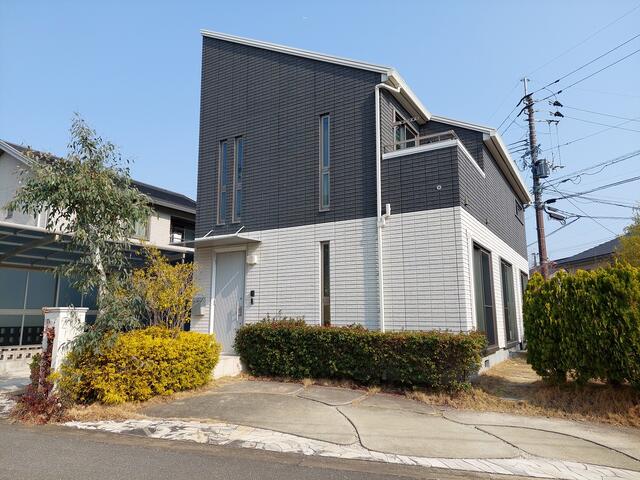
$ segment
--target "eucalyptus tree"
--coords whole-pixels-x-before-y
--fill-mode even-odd
[[[149,199],[132,185],[128,160],[124,159],[114,144],[99,137],[79,115],[75,115],[70,129],[71,137],[66,157],[61,158],[48,154],[27,149],[26,155],[30,160],[30,166],[21,172],[21,186],[9,205],[10,209],[32,215],[46,213],[46,229],[67,235],[66,249],[74,253],[71,261],[56,268],[58,272],[71,279],[73,285],[81,291],[97,290],[99,316],[107,311],[107,297],[113,297],[113,275],[128,269],[126,254],[130,246],[129,240],[139,222],[147,222],[150,215]]]

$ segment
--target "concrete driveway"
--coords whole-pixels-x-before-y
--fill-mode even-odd
[[[205,394],[149,407],[143,413],[154,418],[189,420],[210,423],[214,422],[252,427],[343,446],[363,448],[368,451],[399,456],[450,459],[503,459],[514,462],[530,459],[548,459],[584,465],[598,465],[640,473],[640,431],[628,428],[618,428],[553,419],[439,409],[396,395],[329,387],[312,386],[304,388],[301,384],[242,380],[220,386]]]

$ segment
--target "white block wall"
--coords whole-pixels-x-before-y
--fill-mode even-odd
[[[505,346],[500,264],[501,257],[513,265],[514,281],[519,336],[522,338],[520,271],[527,272],[527,261],[461,207],[392,215],[383,230],[383,259],[386,329],[391,330],[415,330],[442,329],[456,331],[468,331],[475,328],[471,255],[473,242],[477,242],[492,253],[492,267],[497,328],[500,347]],[[279,311],[286,316],[303,316],[308,323],[320,324],[320,242],[329,241],[331,248],[331,313],[333,325],[362,324],[371,329],[379,329],[377,269],[376,251],[377,247],[376,218],[356,220],[253,232],[249,235],[262,243],[247,245],[247,254],[257,254],[257,265],[246,265],[245,298],[245,322],[256,322]],[[201,315],[192,319],[192,330],[209,332],[212,266],[215,259],[215,248],[196,248],[196,280],[201,293],[206,299]],[[254,305],[250,304],[250,290],[255,290]]]
[[[385,322],[387,329],[404,330],[444,329],[456,331],[469,331],[476,327],[473,282],[472,248],[474,241],[491,252],[494,298],[499,346],[506,346],[500,260],[504,259],[512,265],[513,269],[519,341],[523,333],[520,271],[528,272],[528,261],[460,206],[449,208],[392,215],[383,230],[383,263],[385,302]]]
[[[449,329],[458,331],[468,329],[462,280],[462,243],[460,214],[457,208],[440,209],[392,215],[383,229],[383,264],[385,303],[385,324],[388,329],[399,330]]]
[[[251,232],[250,237],[261,240],[261,244],[250,244],[247,248],[247,254],[255,254],[259,257],[257,265],[246,265],[245,294],[245,322],[250,323],[260,321],[268,314],[272,316],[280,312],[287,316],[303,316],[308,323],[319,324],[321,320],[320,289],[320,242],[330,241],[331,283],[331,316],[333,325],[362,324],[371,329],[378,329],[378,295],[376,253],[377,245],[375,217],[346,221]],[[211,291],[211,274],[215,253],[214,248],[196,248],[195,261],[197,266],[196,279],[200,292],[206,299],[203,315],[192,319],[192,330],[208,332]],[[250,304],[250,291],[255,290],[254,305]]]

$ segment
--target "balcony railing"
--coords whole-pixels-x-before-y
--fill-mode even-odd
[[[423,136],[419,136],[409,139],[394,142],[383,146],[383,153],[388,153],[400,150],[414,148],[419,146],[451,140],[460,139],[452,129],[447,131]]]

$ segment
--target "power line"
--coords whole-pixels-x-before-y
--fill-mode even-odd
[[[493,112],[489,117],[488,120],[491,120],[505,103],[507,100],[516,89],[520,83],[520,80],[518,80],[508,93],[505,96]]]
[[[614,235],[616,235],[617,234],[601,223],[601,222],[594,218],[590,218],[593,222],[597,224],[609,232]],[[572,200],[567,198],[567,201],[571,204],[581,212],[586,215],[586,212],[572,201]],[[552,186],[551,188],[552,188],[557,191],[556,192],[560,193],[557,189],[557,188]],[[589,193],[591,192],[587,192],[585,193]],[[577,222],[578,218],[576,218]]]
[[[570,88],[585,81],[590,78],[607,69],[634,55],[640,51],[640,49],[637,49],[632,52],[619,59],[584,77],[548,96],[536,101],[538,102],[546,100],[565,91]]]
[[[636,181],[640,180],[640,176],[637,176],[625,179],[588,190],[581,192],[569,192],[565,194],[560,193],[554,185],[549,185],[549,187],[555,190],[563,196],[555,199],[551,202],[547,201],[547,203],[552,203],[558,200],[568,199],[581,196],[598,191],[609,188]]]
[[[557,178],[552,182],[545,182],[546,186],[558,185],[567,181],[570,179],[583,175],[593,175],[599,173],[608,166],[622,162],[640,155],[640,150],[637,150],[612,159],[594,164],[594,165],[583,168],[574,172],[568,173]],[[589,171],[603,166],[599,171],[591,173],[585,173]]]
[[[567,73],[555,80],[540,88],[532,93],[534,94],[553,85],[558,83],[564,79],[583,69],[627,44],[639,37],[640,37],[640,33],[639,33],[622,43],[617,45],[613,48],[602,54],[573,70]]]
[[[547,234],[546,237],[547,238],[551,236],[561,230],[569,226],[574,223],[579,219],[575,218],[561,226]],[[533,246],[533,245],[537,244],[537,240],[527,245],[527,247]]]
[[[566,50],[561,53],[544,64],[527,74],[527,76],[531,76],[532,74],[537,72],[555,61],[560,58],[574,50],[585,43],[592,38],[604,30],[613,25],[634,12],[640,7],[640,3],[633,8],[625,13],[594,32],[578,43]]]
[[[637,205],[629,204],[625,204],[609,200],[592,197],[585,196],[581,196],[576,198],[576,200],[583,200],[592,203],[596,203],[614,206],[625,208],[629,208],[636,211],[639,207]]]
[[[614,125],[606,124],[589,120],[579,118],[566,115],[563,117],[566,118],[579,121],[586,123],[602,126],[610,127],[612,129],[616,129],[633,132],[638,133],[640,133],[640,130],[626,128]],[[628,119],[629,122],[634,121],[636,121],[632,119]]]
[[[580,137],[570,141],[557,146],[557,148],[564,147],[572,144],[592,137],[621,126],[631,122],[632,121],[640,120],[640,117],[637,117],[631,120],[624,121],[613,126],[605,128],[582,137]],[[551,149],[542,150],[542,153],[547,151]]]
[[[565,108],[578,111],[609,117],[618,119],[631,121],[634,122],[640,121],[640,120],[632,118],[619,116],[617,115],[609,114],[601,112],[573,107],[566,105],[563,104],[562,108]]]

